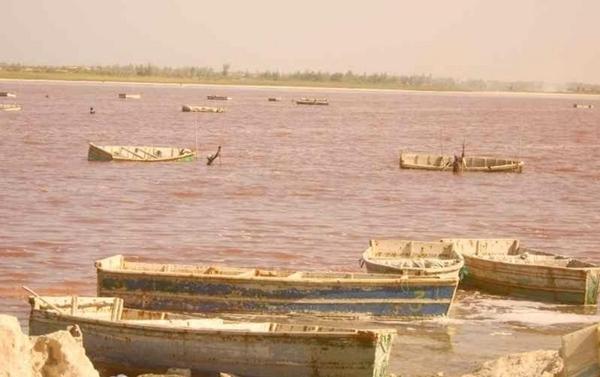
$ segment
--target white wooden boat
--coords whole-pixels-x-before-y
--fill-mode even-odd
[[[88,161],[125,161],[148,162],[188,161],[195,159],[196,152],[188,148],[170,147],[136,146],[99,146],[89,142],[88,157]]]
[[[12,98],[16,97],[16,94],[9,92],[0,92],[0,97],[12,97]]]
[[[305,97],[295,101],[297,105],[329,105],[328,99],[326,98],[305,98]]]
[[[203,106],[187,105],[183,105],[182,108],[182,112],[205,112],[218,113],[222,113],[225,111],[224,108],[218,107],[207,107]]]
[[[461,254],[457,253],[453,243],[413,241],[413,240],[386,239],[382,240],[371,240],[367,249],[362,255],[361,264],[365,266],[369,273],[393,273],[414,276],[424,276],[459,277],[460,270],[464,265],[464,260]]]
[[[389,358],[395,331],[390,329],[370,330],[328,327],[292,323],[252,322],[229,321],[217,318],[203,318],[169,313],[124,309],[122,300],[117,298],[71,297],[30,297],[31,308],[29,324],[30,335],[40,335],[60,330],[75,324],[80,327],[86,353],[95,364],[161,370],[173,367],[190,369],[196,373],[211,373],[226,372],[241,376],[264,377],[293,377],[316,376],[345,377],[384,377],[388,375]]]
[[[461,167],[463,171],[472,172],[516,172],[521,173],[524,165],[523,161],[512,159],[488,157],[465,157]],[[407,153],[401,152],[400,157],[400,168],[407,169],[416,169],[442,171],[452,171],[455,157],[451,156],[413,153]]]
[[[22,107],[20,105],[14,104],[0,104],[0,111],[18,111],[22,110]]]
[[[141,98],[141,94],[120,93],[119,93],[118,96],[119,98],[124,99],[139,99]]]
[[[594,264],[581,261],[571,257],[562,256],[521,247],[518,240],[508,239],[446,239],[442,242],[454,242],[457,251],[462,254],[465,260],[466,274],[461,284],[470,285],[495,293],[524,297],[529,299],[567,304],[586,305],[596,305],[597,301],[600,278],[600,267]]]
[[[208,95],[207,98],[209,100],[231,100],[232,98],[227,96],[215,95]]]
[[[574,109],[575,108],[579,108],[592,109],[594,106],[591,104],[573,104]]]
[[[458,277],[422,277],[401,275],[340,272],[322,272],[224,267],[205,265],[183,265],[140,262],[133,258],[124,258],[121,254],[96,261],[98,295],[124,298],[127,307],[156,310],[209,313],[243,313],[283,315],[305,315],[396,319],[441,316],[448,314],[456,289]]]

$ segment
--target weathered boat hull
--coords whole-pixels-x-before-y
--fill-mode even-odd
[[[318,105],[325,106],[329,105],[329,102],[326,100],[320,100],[316,99],[318,100],[297,100],[295,101],[297,105]]]
[[[22,110],[22,107],[20,105],[14,104],[0,104],[0,111],[7,111],[5,112],[14,111],[18,111]]]
[[[368,273],[398,274],[402,275],[428,277],[434,276],[442,278],[459,278],[459,273],[464,264],[464,258],[454,250],[452,243],[429,242],[391,239],[383,240],[371,240],[369,246],[360,259],[361,266],[366,267]]]
[[[232,98],[227,96],[209,95],[207,97],[208,100],[220,100],[224,101],[227,100],[231,100]]]
[[[465,164],[461,171],[472,172],[514,172],[521,173],[523,169],[524,165],[523,161],[508,159],[504,159],[489,157],[464,157]],[[433,155],[409,153],[400,153],[400,168],[407,169],[413,169],[439,171],[452,171],[452,164],[455,159],[451,156]]]
[[[141,98],[141,94],[133,94],[123,93],[119,93],[118,96],[121,99],[139,99]]]
[[[94,363],[158,370],[176,367],[190,369],[194,372],[207,373],[225,372],[247,377],[274,377],[287,376],[292,377],[315,376],[346,377],[384,377],[388,375],[389,357],[394,336],[393,331],[379,330],[351,331],[338,333],[312,326],[314,330],[307,332],[272,332],[241,330],[232,331],[213,329],[202,329],[170,327],[118,321],[112,321],[69,315],[60,315],[54,312],[32,309],[29,322],[30,335],[39,335],[63,329],[76,323],[80,328],[86,353]]]
[[[121,146],[98,146],[89,142],[88,155],[88,161],[124,161],[147,162],[161,162],[184,161],[192,161],[195,157],[195,152],[190,150],[177,148],[163,147]],[[156,151],[160,151],[160,157],[156,156]]]
[[[203,112],[218,113],[222,113],[225,111],[223,108],[217,107],[193,106],[195,105],[182,105],[182,112]]]
[[[478,288],[492,293],[520,297],[540,301],[577,305],[596,305],[597,301],[600,279],[600,267],[565,267],[514,263],[491,259],[467,253],[463,253],[465,261],[466,272],[461,282],[461,286]],[[536,251],[530,249],[531,255],[535,255]],[[544,256],[554,256],[551,254],[543,253]]]
[[[125,263],[121,256],[104,259],[96,263],[98,291],[99,296],[121,297],[127,307],[157,310],[188,312],[221,313],[264,313],[289,315],[304,314],[356,317],[417,318],[446,315],[450,309],[458,282],[457,278],[426,278],[404,277],[396,275],[328,273],[331,278],[325,279],[319,277],[302,279],[289,278],[225,276],[196,275],[189,273],[135,271],[119,268]],[[363,276],[365,278],[353,281],[344,277],[351,276]],[[324,275],[315,272],[313,276]]]

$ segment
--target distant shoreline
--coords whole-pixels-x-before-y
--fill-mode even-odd
[[[108,84],[115,85],[119,84],[134,85],[154,85],[212,87],[236,87],[266,89],[321,90],[348,91],[383,92],[445,94],[517,96],[544,96],[582,98],[600,100],[600,94],[594,93],[559,92],[533,91],[510,91],[443,89],[395,88],[384,85],[341,85],[331,86],[329,82],[325,83],[296,81],[277,82],[262,80],[207,80],[203,81],[186,79],[177,80],[171,77],[127,77],[64,74],[58,73],[43,73],[37,72],[33,73],[0,71],[0,82],[7,81],[34,82],[61,82],[91,84]]]

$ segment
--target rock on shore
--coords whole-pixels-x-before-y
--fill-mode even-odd
[[[463,375],[462,377],[553,377],[558,375],[563,368],[563,362],[557,351],[544,350],[535,351],[508,355],[495,360],[486,362],[476,371],[470,374]]]
[[[80,334],[73,335],[68,331],[60,331],[46,335],[34,337],[29,337],[23,333],[17,319],[12,316],[0,315],[0,377],[99,377],[99,373],[94,368],[91,362],[87,357],[83,348]]]

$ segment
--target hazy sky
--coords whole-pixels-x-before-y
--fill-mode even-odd
[[[549,82],[583,81],[600,84],[600,0],[345,0],[248,0],[244,1],[204,0],[0,0],[0,61],[30,64],[111,64],[148,63],[177,66],[189,65],[221,67],[222,63],[231,63],[233,70],[278,70],[285,71],[310,69],[331,71],[384,72],[399,74],[431,74],[439,76],[509,80],[541,80]]]

